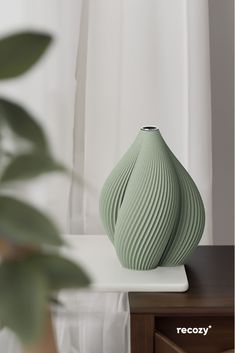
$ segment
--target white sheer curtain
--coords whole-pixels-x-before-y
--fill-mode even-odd
[[[130,353],[130,330],[129,305],[126,293],[110,293],[76,292],[72,294],[64,294],[60,295],[60,300],[65,303],[69,314],[64,316],[59,314],[55,319],[55,325],[58,345],[60,349],[60,353]]]
[[[68,165],[72,164],[72,147],[73,151],[73,165],[85,182],[77,187],[73,181],[70,192],[69,223],[72,233],[95,234],[103,233],[98,214],[98,200],[101,187],[108,174],[132,141],[142,125],[149,124],[158,125],[169,145],[194,178],[202,194],[206,208],[207,222],[202,244],[212,243],[211,216],[211,179],[210,86],[208,12],[207,0],[64,0],[1,0],[0,33],[4,34],[17,29],[28,28],[47,30],[56,36],[56,41],[49,55],[30,73],[18,80],[1,83],[0,93],[15,98],[28,106],[47,128],[55,153]],[[127,294],[118,294],[116,298],[109,294],[94,294],[87,298],[86,306],[81,296],[81,308],[91,308],[95,316],[101,319],[95,326],[89,315],[83,315],[76,328],[73,337],[83,337],[81,329],[88,329],[90,340],[81,340],[75,351],[68,340],[68,353],[93,353],[95,347],[96,352],[108,353],[115,352],[112,343],[122,353],[129,353],[129,319]],[[22,192],[24,196],[48,211],[66,231],[69,184],[67,179],[54,176],[48,179],[43,178]],[[17,347],[6,331],[0,331],[0,351],[16,353]],[[77,66],[77,80],[76,109],[73,129],[75,80],[74,76],[78,37],[79,47]],[[67,330],[70,324],[60,321],[58,340],[63,344],[63,327]],[[72,302],[78,301],[76,293]],[[96,315],[98,307],[100,314]]]
[[[54,38],[54,43],[49,53],[33,70],[23,77],[16,80],[1,82],[0,89],[0,94],[18,101],[25,105],[45,127],[56,156],[68,166],[72,166],[73,128],[76,83],[75,76],[75,70],[80,23],[85,17],[81,15],[81,0],[2,0],[0,7],[0,36],[20,30],[41,30],[50,32]],[[64,317],[58,316],[55,321],[57,335],[60,353],[129,353],[129,307],[127,293],[112,293],[108,294],[96,293],[75,293],[66,300],[68,307],[68,315]],[[68,178],[54,175],[50,177],[41,178],[26,187],[17,187],[15,191],[20,195],[49,213],[60,225],[63,231],[67,233],[68,200],[70,183]],[[0,352],[9,353],[19,353],[21,349],[14,335],[6,329],[2,329],[0,333]],[[69,316],[70,308],[73,303],[73,317]]]
[[[74,129],[74,168],[81,173],[86,184],[79,187],[72,184],[70,216],[71,232],[89,234],[103,233],[98,212],[98,202],[100,190],[106,177],[133,140],[142,125],[150,124],[158,126],[170,147],[195,180],[201,192],[206,208],[206,226],[201,244],[210,244],[212,240],[211,193],[212,189],[211,161],[211,124],[208,4],[206,0],[119,0],[90,0],[84,2],[77,67],[77,75],[78,85],[76,98],[77,104]]]
[[[203,196],[206,207],[207,220],[203,243],[212,243],[211,216],[211,166],[209,38],[208,27],[208,4],[207,0],[131,0],[49,0],[3,0],[1,4],[0,21],[0,35],[21,29],[48,30],[55,38],[55,42],[47,56],[27,75],[17,80],[1,82],[0,93],[24,103],[45,125],[56,155],[68,165],[72,165],[72,149],[74,149],[74,167],[83,176],[89,188],[72,186],[69,224],[73,232],[97,234],[103,232],[98,215],[98,200],[100,188],[108,174],[132,141],[141,125],[148,123],[158,125],[171,148],[195,179]],[[68,201],[69,181],[63,177],[53,176],[52,178],[42,179],[28,188],[27,196],[32,201],[47,209],[66,231]],[[74,75],[76,62],[77,46],[80,29],[79,52],[77,63],[77,84],[75,129],[73,133],[74,102],[76,81]]]
[[[81,0],[37,0],[0,0],[0,36],[22,30],[41,30],[50,33],[53,37],[53,43],[47,54],[30,72],[18,79],[0,82],[0,94],[16,100],[27,107],[44,126],[49,137],[55,155],[67,165],[71,167],[72,157],[72,136],[74,109],[75,89],[76,84],[75,77],[76,57],[80,23]],[[49,177],[41,178],[25,188],[21,188],[20,194],[41,207],[54,217],[64,231],[66,231],[69,188],[69,178],[53,175]]]
[[[130,335],[129,312],[129,307],[128,298],[125,293],[106,293],[76,292],[69,293],[61,293],[59,299],[64,305],[63,309],[54,314],[54,324],[55,332],[59,349],[59,353],[130,353]],[[0,353],[22,353],[22,348],[14,334],[9,329],[2,329],[0,332]]]

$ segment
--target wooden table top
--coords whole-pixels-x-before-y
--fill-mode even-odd
[[[234,246],[199,246],[186,264],[186,268],[189,284],[189,290],[184,293],[151,293],[143,292],[129,293],[130,311],[134,314],[143,313],[148,313],[160,315],[177,315],[181,314],[186,315],[198,315],[203,314],[204,316],[209,315],[233,315],[234,293],[233,289],[234,283]]]

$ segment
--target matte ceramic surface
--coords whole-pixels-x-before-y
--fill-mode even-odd
[[[204,229],[205,219],[205,213],[203,203],[197,187],[188,173],[172,153],[162,137],[158,129],[149,127],[141,130],[134,142],[107,179],[102,189],[100,200],[100,214],[106,232],[113,244],[122,265],[127,268],[143,270],[152,269],[158,266],[173,266],[183,264],[199,243]]]
[[[107,292],[118,291],[133,292],[140,291],[146,292],[150,291],[157,292],[185,292],[188,288],[188,282],[184,266],[170,267],[159,267],[156,269],[148,271],[140,271],[130,270],[122,267],[117,257],[115,250],[107,236],[99,235],[67,235],[66,240],[71,246],[69,249],[67,248],[63,250],[65,255],[82,265],[86,271],[90,274],[92,280],[91,287],[92,290],[101,291],[109,291]]]

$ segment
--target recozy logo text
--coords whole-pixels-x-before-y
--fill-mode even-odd
[[[178,327],[176,328],[177,334],[203,334],[201,335],[206,336],[208,332],[212,327],[210,324],[208,327],[193,327],[195,328],[190,327],[186,328],[187,327]]]

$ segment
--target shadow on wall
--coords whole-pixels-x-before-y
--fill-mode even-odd
[[[233,150],[234,132],[234,107],[233,109],[234,95],[233,73],[234,67],[233,61],[234,45],[234,34],[233,30],[234,20],[234,0],[209,0],[210,39],[211,67],[211,86],[212,104],[212,143],[213,165],[213,237],[215,245],[228,245],[233,244],[234,230],[234,204],[233,200],[234,190],[234,154]]]

